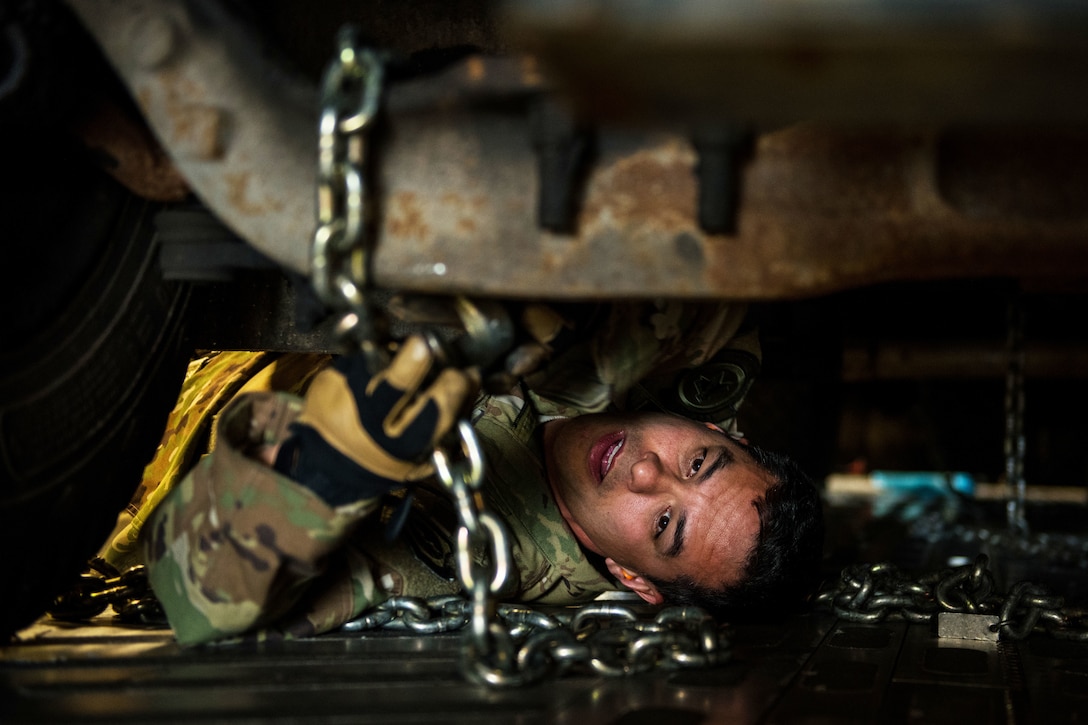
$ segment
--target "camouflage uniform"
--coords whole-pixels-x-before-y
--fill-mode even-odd
[[[204,453],[215,447],[213,420],[235,396],[254,391],[276,390],[298,394],[304,391],[312,377],[332,359],[327,354],[300,354],[282,355],[266,352],[229,352],[209,352],[191,360],[177,401],[168,419],[165,431],[153,460],[144,469],[141,482],[126,508],[120,513],[114,529],[97,555],[99,569],[105,568],[121,572],[141,563],[143,557],[136,542],[145,520],[161,500]]]
[[[299,397],[279,392],[254,392],[234,400],[219,417],[216,449],[165,495],[150,515],[140,537],[153,586],[182,645],[258,630],[290,636],[303,636],[330,630],[393,595],[427,596],[458,591],[451,547],[456,518],[446,496],[423,485],[413,492],[407,524],[397,540],[386,541],[383,525],[359,525],[365,518],[387,522],[401,503],[395,495],[336,507],[257,460],[260,447],[283,440],[300,409]],[[755,333],[737,336],[744,310],[724,306],[671,303],[614,305],[596,334],[558,356],[547,368],[507,395],[480,397],[471,418],[487,457],[486,502],[510,528],[515,567],[505,599],[552,604],[575,604],[617,587],[583,551],[557,509],[545,478],[540,437],[536,434],[541,420],[622,406],[636,382],[650,395],[679,371],[705,362],[727,344],[759,356]]]

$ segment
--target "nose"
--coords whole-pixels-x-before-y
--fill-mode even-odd
[[[655,453],[650,452],[632,464],[629,488],[632,492],[641,494],[652,493],[665,485],[665,472],[660,459]]]

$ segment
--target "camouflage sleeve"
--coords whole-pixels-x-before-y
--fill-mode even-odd
[[[737,303],[666,300],[613,303],[587,339],[561,353],[542,370],[526,377],[536,405],[546,415],[569,415],[602,411],[612,406],[630,410],[649,405],[730,427],[737,408],[759,367],[760,350],[757,330],[746,326],[746,305]],[[723,400],[694,401],[695,407],[679,404],[678,391],[689,377],[696,393],[711,392],[710,398],[726,396]],[[704,401],[706,410],[698,409]]]
[[[741,333],[747,310],[746,305],[738,303],[659,300],[614,305],[604,327],[592,340],[592,353],[598,375],[617,393],[622,394],[647,378],[664,376],[703,365],[727,347],[735,347],[745,335]],[[754,351],[759,356],[757,338]]]
[[[140,537],[152,587],[162,603],[179,643],[185,645],[216,639],[263,627],[288,614],[316,584],[324,593],[309,592],[308,600],[328,605],[337,615],[310,614],[318,629],[328,629],[384,596],[377,592],[362,566],[347,567],[348,583],[330,583],[326,568],[343,568],[343,556],[330,565],[329,555],[342,546],[357,522],[377,507],[375,499],[332,508],[309,490],[279,474],[259,460],[263,448],[283,441],[289,423],[298,415],[300,399],[283,393],[254,393],[234,401],[219,418],[217,446],[165,498],[151,516]],[[324,601],[333,593],[340,598],[335,602]]]
[[[727,430],[737,431],[738,411],[760,371],[761,351],[758,330],[746,322],[746,305],[734,303],[698,303],[669,301],[665,303],[646,304],[640,314],[632,307],[615,311],[620,323],[612,326],[613,335],[596,338],[595,359],[602,378],[610,382],[618,406],[626,410],[662,409],[698,420],[712,422]],[[619,338],[614,334],[616,330],[627,330]]]
[[[311,379],[332,360],[330,355],[314,353],[276,353],[240,351],[208,352],[191,361],[177,401],[169,416],[163,437],[152,459],[145,468],[139,485],[128,505],[119,515],[115,526],[96,556],[120,573],[142,562],[138,539],[145,520],[167,494],[207,451],[214,449],[213,424],[222,409],[242,392],[278,391],[302,394]]]

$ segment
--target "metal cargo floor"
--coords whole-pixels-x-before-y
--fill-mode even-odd
[[[526,689],[490,689],[466,683],[458,672],[459,635],[332,634],[300,641],[179,649],[168,631],[121,628],[103,618],[83,627],[42,621],[20,633],[18,641],[0,650],[3,723],[80,722],[152,722],[475,723],[479,722],[592,724],[892,722],[943,723],[1073,723],[1088,720],[1088,645],[1036,636],[1026,641],[1000,644],[938,639],[931,625],[898,623],[863,625],[844,622],[829,614],[811,614],[774,626],[742,626],[733,630],[731,661],[717,668],[619,678],[568,676]]]

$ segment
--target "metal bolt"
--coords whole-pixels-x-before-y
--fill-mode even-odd
[[[178,46],[178,36],[173,21],[167,15],[140,15],[132,24],[129,31],[129,45],[135,62],[141,67],[147,70],[153,70],[165,64]]]

